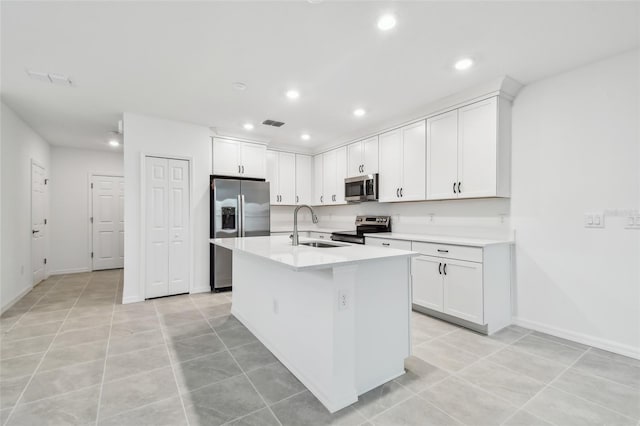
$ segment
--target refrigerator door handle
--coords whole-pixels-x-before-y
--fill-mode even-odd
[[[244,226],[245,220],[245,198],[244,194],[242,194],[238,197],[240,197],[241,209],[240,208],[241,220],[241,232],[240,236],[245,237],[245,224]]]
[[[243,220],[243,200],[241,195],[237,195],[237,204],[238,206],[236,214],[237,232],[238,237],[244,236],[243,235],[243,229],[244,225]]]

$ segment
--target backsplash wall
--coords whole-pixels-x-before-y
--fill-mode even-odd
[[[510,199],[503,199],[482,199],[431,201],[396,203],[379,203],[373,202],[335,206],[325,206],[313,207],[319,219],[318,227],[345,229],[353,229],[356,215],[390,215],[392,219],[392,228],[393,232],[444,235],[455,235],[490,238],[509,238],[513,236],[510,226]],[[294,206],[271,206],[271,227],[292,225]],[[308,225],[311,220],[310,215],[306,209],[300,212],[299,222]]]

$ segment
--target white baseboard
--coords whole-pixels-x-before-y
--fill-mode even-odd
[[[640,359],[640,348],[605,339],[600,338],[552,326],[539,322],[527,320],[522,318],[513,317],[513,323],[520,326],[541,332],[587,345],[636,359]]]
[[[137,296],[130,296],[132,297],[123,298],[122,303],[123,304],[128,304],[142,302],[145,300]]]
[[[33,288],[33,287],[26,289],[14,298],[8,303],[0,309],[0,315],[2,314],[9,309],[15,304],[23,297],[30,292]]]
[[[86,267],[82,267],[84,268],[75,268],[61,269],[48,271],[50,275],[57,275],[70,274],[79,273],[90,272],[90,269]]]
[[[190,294],[206,293],[211,292],[211,287],[209,286],[205,286],[207,287],[200,287],[190,290]]]

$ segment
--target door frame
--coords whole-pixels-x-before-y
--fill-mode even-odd
[[[92,185],[94,177],[102,176],[105,177],[119,177],[124,179],[123,173],[103,172],[90,172],[87,176],[87,210],[88,214],[87,219],[88,232],[87,241],[89,249],[87,256],[88,271],[93,272],[93,259],[90,254],[94,252],[93,241],[93,223],[90,218],[94,217],[93,208],[93,190]]]
[[[189,293],[193,293],[195,281],[194,246],[195,239],[194,234],[193,212],[194,208],[194,189],[193,184],[194,180],[193,161],[193,156],[182,156],[170,154],[165,154],[145,152],[140,152],[140,177],[139,198],[140,206],[138,219],[139,223],[139,248],[138,252],[139,260],[139,293],[141,296],[140,302],[146,300],[146,213],[146,198],[145,194],[146,184],[146,158],[151,157],[187,161],[189,168],[188,178],[189,180],[189,230],[190,242],[188,250],[189,256],[189,270],[190,274],[189,283]]]
[[[48,260],[49,255],[48,244],[49,238],[48,229],[49,219],[45,216],[48,216],[49,204],[48,177],[45,177],[45,191],[44,195],[45,201],[43,206],[46,223],[44,224],[46,231],[43,244],[44,244],[43,256]],[[34,166],[41,167],[44,171],[44,175],[47,176],[47,168],[40,162],[31,157],[30,162],[30,214],[29,221],[30,225],[28,229],[33,230],[33,172]],[[33,249],[34,251],[33,242],[33,236],[31,233],[30,238],[30,254],[31,256],[30,269],[29,273],[31,277],[30,281],[31,283],[31,289],[40,283],[33,283]],[[48,262],[44,264],[43,281],[49,277],[49,264]]]

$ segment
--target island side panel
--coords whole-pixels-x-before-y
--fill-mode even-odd
[[[411,304],[410,281],[410,258],[390,258],[362,264],[357,276],[355,301],[356,311],[356,387],[359,395],[376,387],[405,373],[404,361],[410,354],[410,332]]]
[[[332,268],[310,271],[296,271],[271,260],[234,250],[233,257],[233,296],[232,312],[332,413],[357,401],[354,364],[356,346],[352,343],[345,347],[344,342],[354,342],[354,310],[344,311],[337,317],[337,288],[350,288],[354,294],[355,274],[344,271],[335,274]],[[345,321],[346,326],[340,327],[340,321]],[[345,368],[351,372],[345,374]]]

